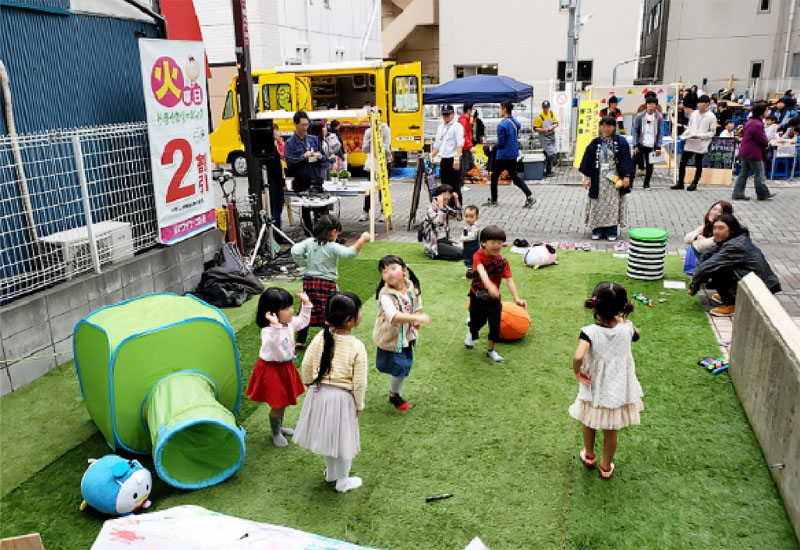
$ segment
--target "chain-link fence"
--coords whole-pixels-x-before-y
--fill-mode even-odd
[[[90,271],[101,272],[103,265],[119,262],[156,243],[157,227],[155,214],[147,127],[144,122],[97,127],[62,130],[19,136],[0,136],[0,298],[0,305],[36,290]]]

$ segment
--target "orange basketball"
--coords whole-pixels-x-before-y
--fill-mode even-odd
[[[524,337],[530,327],[530,318],[526,309],[511,302],[503,302],[500,327],[500,336],[502,340],[510,341],[511,340],[518,340]]]

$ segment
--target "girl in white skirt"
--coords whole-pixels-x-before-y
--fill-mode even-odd
[[[587,467],[592,468],[596,465],[595,441],[596,431],[603,430],[603,455],[599,465],[601,479],[611,479],[615,466],[612,460],[617,447],[617,431],[624,427],[640,424],[640,412],[644,409],[642,389],[636,377],[634,361],[631,350],[631,343],[639,340],[639,331],[626,317],[634,310],[625,289],[617,283],[604,282],[597,285],[591,298],[585,302],[585,307],[593,310],[596,323],[582,328],[578,346],[573,359],[573,368],[579,384],[579,391],[576,399],[569,409],[569,414],[582,423],[584,447],[580,452],[580,458]]]
[[[351,462],[360,449],[360,439],[357,419],[364,407],[367,384],[367,353],[364,344],[352,335],[352,330],[360,324],[362,317],[360,298],[351,292],[340,292],[329,297],[325,310],[326,328],[313,339],[306,352],[302,364],[302,379],[308,390],[295,431],[293,441],[297,444],[323,456],[326,464],[325,480],[335,484],[336,491],[343,493],[361,486],[361,478],[350,475]]]

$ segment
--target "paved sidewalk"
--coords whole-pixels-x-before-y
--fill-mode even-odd
[[[480,208],[481,225],[496,224],[506,229],[509,241],[523,237],[529,241],[572,242],[590,242],[596,249],[605,250],[613,246],[605,241],[591,242],[590,233],[583,224],[587,193],[580,184],[582,180],[569,168],[560,168],[555,176],[540,183],[528,182],[538,202],[530,209],[521,208],[525,196],[513,185],[500,186],[498,206]],[[750,229],[753,240],[763,251],[781,280],[784,291],[776,296],[793,317],[800,317],[800,181],[790,180],[786,182],[769,182],[770,188],[778,196],[770,201],[734,201],[735,215]],[[701,224],[708,207],[716,200],[730,200],[731,189],[724,187],[701,187],[695,192],[669,190],[670,180],[663,175],[654,177],[651,189],[642,190],[640,178],[635,183],[635,190],[628,197],[628,226],[656,226],[668,229],[670,249],[676,252],[684,249],[683,236]],[[392,181],[392,197],[396,231],[390,240],[416,241],[416,229],[407,230],[413,182],[406,180]],[[360,211],[360,200],[342,199],[340,215],[346,231],[359,231],[369,227],[367,223],[357,221]],[[481,205],[489,198],[489,185],[468,185],[464,195],[465,204]],[[378,224],[378,236],[385,239],[384,224]],[[427,195],[421,199],[421,210],[428,205]],[[754,200],[753,184],[750,180],[748,191]],[[622,231],[621,238],[627,239],[627,231]]]
[[[498,224],[506,230],[509,240],[523,238],[529,241],[570,242],[590,242],[595,249],[605,250],[613,245],[604,241],[592,242],[583,222],[587,192],[582,188],[580,175],[570,167],[559,167],[555,176],[540,182],[528,182],[537,200],[533,208],[523,209],[524,194],[512,185],[501,186],[499,192],[499,206],[481,208],[480,225]],[[800,180],[791,180],[784,182],[767,182],[777,197],[770,201],[734,201],[735,215],[750,229],[753,240],[762,249],[781,280],[783,292],[776,295],[792,317],[800,318]],[[665,169],[654,174],[651,190],[641,189],[641,178],[636,179],[634,192],[628,196],[628,226],[658,226],[670,231],[670,252],[684,251],[683,236],[701,224],[705,212],[715,200],[730,200],[731,187],[701,187],[695,192],[669,190],[671,182]],[[396,233],[391,234],[391,240],[416,242],[416,227],[407,232],[413,181],[408,179],[392,179],[392,196]],[[368,222],[358,222],[363,200],[359,198],[342,198],[337,209],[346,233],[358,233],[368,228]],[[489,185],[468,185],[464,195],[465,204],[482,205],[489,197]],[[418,220],[427,206],[428,199],[423,189]],[[378,224],[377,238],[386,239],[383,224]],[[747,192],[754,198],[752,179]],[[240,180],[239,189],[246,189],[246,180]],[[621,238],[627,239],[627,231],[622,231]],[[299,211],[295,215],[295,223],[299,223]],[[291,232],[300,235],[296,225]]]

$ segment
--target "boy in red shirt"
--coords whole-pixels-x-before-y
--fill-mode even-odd
[[[493,225],[481,229],[480,238],[481,249],[473,255],[473,278],[469,294],[470,300],[469,312],[470,314],[469,327],[464,343],[468,349],[474,349],[474,340],[478,339],[480,330],[488,321],[489,327],[487,356],[498,363],[504,360],[495,350],[495,344],[500,338],[500,326],[502,307],[500,292],[500,283],[505,279],[516,304],[526,308],[527,302],[519,298],[508,261],[499,255],[505,245],[506,235],[503,229]]]

